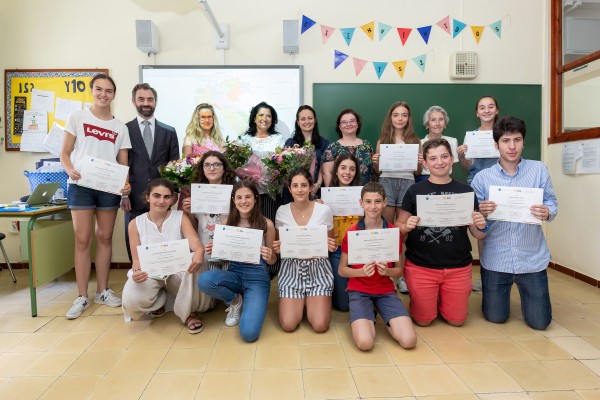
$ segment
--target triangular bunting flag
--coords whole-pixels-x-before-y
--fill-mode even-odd
[[[494,22],[494,23],[489,25],[489,26],[492,30],[498,37],[499,38],[501,38],[502,28],[502,20],[498,20],[500,21]]]
[[[353,58],[354,67],[356,76],[357,76],[360,74],[367,62],[368,61],[356,58]]]
[[[478,44],[480,40],[483,33],[484,27],[485,26],[471,26],[471,28],[477,44]]]
[[[421,36],[427,45],[428,43],[431,29],[431,25],[427,26],[425,26],[417,28],[417,29],[421,35]]]
[[[361,28],[365,33],[371,40],[374,40],[374,26],[375,22],[373,21],[371,22],[361,26]]]
[[[402,60],[404,61],[398,61],[391,63],[393,64],[396,71],[400,77],[402,79],[405,71],[407,60]]]
[[[450,34],[450,27],[449,16],[446,16],[444,19],[440,20],[437,24],[440,28],[449,34]]]
[[[422,55],[415,57],[412,59],[419,68],[424,72],[426,63],[426,54],[422,54]]]
[[[391,29],[392,27],[389,25],[379,22],[378,21],[379,40],[381,41]]]
[[[352,40],[353,35],[355,30],[355,28],[340,28],[340,31],[342,35],[348,46],[349,46]]]
[[[453,38],[455,38],[466,26],[466,24],[455,19],[453,19]]]
[[[378,78],[379,80],[380,78],[388,64],[387,62],[373,62],[373,65]]]
[[[337,50],[335,50],[334,59],[334,69],[335,69],[345,61],[348,57],[349,56]]]
[[[397,29],[402,45],[404,45],[410,34],[412,29],[410,28],[397,28]]]
[[[313,26],[316,22],[313,20],[303,15],[302,17],[302,21],[301,34],[302,34]]]
[[[323,43],[324,44],[327,42],[332,35],[336,28],[331,27],[327,26],[321,25],[321,31]]]

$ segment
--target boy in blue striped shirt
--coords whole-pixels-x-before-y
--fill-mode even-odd
[[[521,307],[525,322],[532,328],[542,330],[548,326],[552,319],[552,312],[548,286],[547,269],[550,259],[550,253],[540,224],[531,224],[503,221],[489,221],[489,230],[480,255],[482,284],[482,308],[485,318],[491,322],[500,323],[507,321],[510,315],[510,294],[513,283],[516,283],[521,299]],[[526,128],[523,120],[510,116],[505,116],[494,125],[493,137],[500,154],[497,164],[478,173],[471,184],[479,201],[480,212],[486,217],[496,209],[496,203],[489,200],[489,186],[502,186],[526,188],[539,188],[543,190],[543,202],[530,208],[532,216],[542,221],[551,221],[557,214],[557,201],[547,168],[541,161],[527,160],[522,158]]]

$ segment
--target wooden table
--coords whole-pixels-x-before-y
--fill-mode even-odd
[[[0,211],[0,218],[27,219],[27,236],[29,271],[31,306],[32,317],[37,317],[37,297],[36,288],[61,276],[73,268],[74,236],[72,223],[67,205],[37,206],[35,210],[25,211]],[[69,215],[69,219],[51,220],[40,219],[59,214]]]

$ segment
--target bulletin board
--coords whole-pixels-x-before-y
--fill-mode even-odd
[[[108,74],[108,69],[41,69],[37,70],[5,70],[5,151],[19,151],[23,129],[23,115],[25,110],[30,110],[33,90],[39,90],[53,93],[54,98],[51,112],[47,111],[47,124],[49,128],[55,122],[65,125],[66,116],[60,115],[62,119],[55,118],[55,113],[60,105],[72,101],[81,102],[82,107],[92,102],[93,98],[89,89],[89,83],[93,76],[101,73]]]

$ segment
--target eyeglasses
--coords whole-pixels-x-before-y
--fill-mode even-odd
[[[351,119],[351,120],[344,121],[346,120],[340,121],[340,125],[342,126],[351,125],[355,125],[357,124],[357,120],[355,119]]]
[[[214,118],[214,116],[210,115],[212,116],[200,116],[199,119],[203,121],[213,120]]]
[[[203,168],[206,169],[213,169],[218,170],[222,168],[223,166],[223,164],[221,163],[203,163]]]

